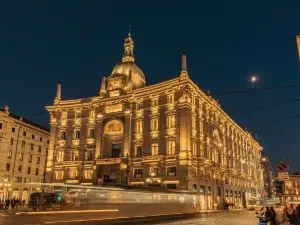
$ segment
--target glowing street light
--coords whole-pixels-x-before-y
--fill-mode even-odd
[[[258,79],[259,78],[255,75],[252,75],[250,79],[251,84],[252,83],[256,83]]]

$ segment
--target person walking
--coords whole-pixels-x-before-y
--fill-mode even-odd
[[[270,207],[270,209],[272,213],[271,220],[270,221],[271,225],[276,225],[276,212],[273,207]]]
[[[10,201],[11,200],[7,199],[5,201],[5,206],[4,210],[8,210],[9,209]]]
[[[291,225],[297,225],[297,218],[295,210],[292,209],[294,208],[288,208],[287,211],[287,217],[290,224]]]
[[[265,215],[267,222],[271,221],[272,216],[272,212],[268,206],[267,205]]]

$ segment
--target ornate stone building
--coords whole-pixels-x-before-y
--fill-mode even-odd
[[[43,181],[46,163],[46,159],[49,143],[49,130],[24,118],[10,113],[7,105],[4,109],[0,109],[0,159],[1,157],[0,166],[0,200],[15,197],[28,202],[29,193],[36,191],[40,191],[41,185],[40,185]],[[39,183],[38,185],[31,183]]]
[[[98,96],[83,99],[65,100],[61,99],[61,84],[57,85],[57,94],[53,105],[46,107],[50,114],[51,133],[50,138],[50,148],[47,166],[47,182],[90,185],[103,182],[120,183],[135,185],[193,190],[199,192],[201,208],[211,208],[226,200],[239,206],[244,204],[249,197],[260,197],[263,189],[261,162],[261,147],[251,134],[240,127],[223,111],[218,102],[204,92],[189,78],[186,65],[186,56],[182,55],[182,71],[176,78],[153,85],[146,85],[146,80],[142,71],[135,62],[134,54],[134,43],[130,33],[124,44],[124,55],[121,62],[113,68],[111,75],[102,78],[102,83]]]

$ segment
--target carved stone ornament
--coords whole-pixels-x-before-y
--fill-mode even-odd
[[[119,135],[123,134],[124,128],[124,127],[121,121],[117,120],[113,120],[109,121],[105,126],[104,129],[104,133],[110,135]]]

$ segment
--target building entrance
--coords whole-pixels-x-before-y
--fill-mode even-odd
[[[121,144],[119,143],[117,144],[112,144],[112,158],[119,158],[121,153]]]

